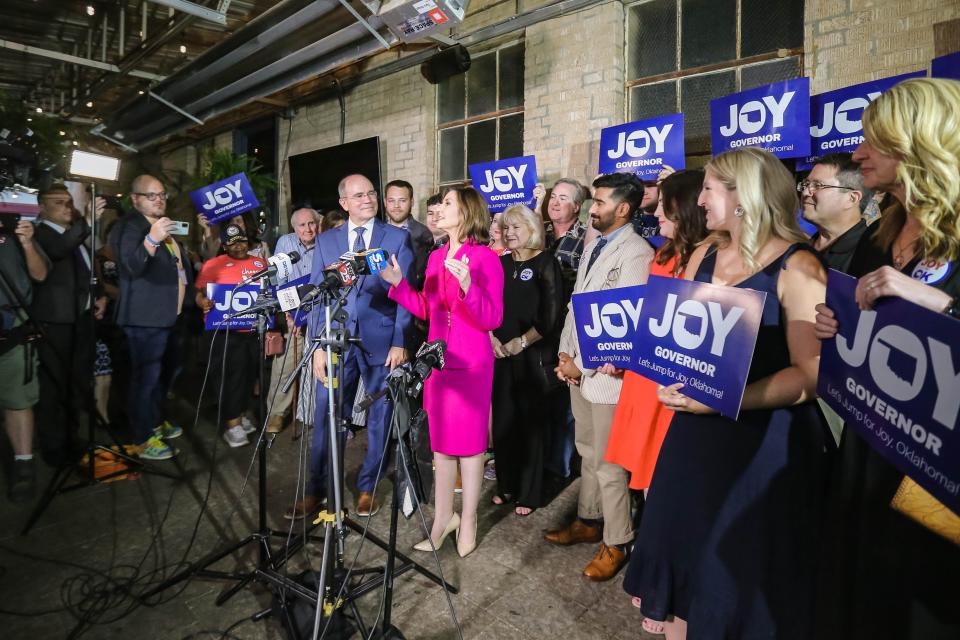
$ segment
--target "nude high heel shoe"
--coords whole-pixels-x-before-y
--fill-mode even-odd
[[[460,524],[460,518],[458,514],[454,512],[445,528],[436,544],[432,546],[430,537],[414,545],[414,549],[418,551],[429,552],[435,548],[438,549],[442,546],[446,538],[454,531],[459,532]]]
[[[457,535],[457,550],[460,557],[464,558],[475,550],[477,546],[477,523],[475,519],[473,530],[474,535],[472,543],[462,545],[459,536],[459,529]]]

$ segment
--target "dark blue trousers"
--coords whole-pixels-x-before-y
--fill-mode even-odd
[[[162,383],[164,357],[173,328],[124,326],[123,329],[127,337],[131,369],[128,408],[130,427],[135,443],[142,444],[152,435],[154,430],[162,420],[162,407],[166,391]]]
[[[372,394],[384,387],[388,370],[381,360],[372,360],[356,348],[350,348],[345,360],[343,378],[339,387],[343,395],[343,414],[350,418],[359,380],[363,378],[366,394]],[[326,493],[326,488],[329,444],[328,389],[317,380],[316,389],[316,408],[311,455],[311,477],[307,487],[307,495],[321,495]],[[359,491],[372,492],[383,454],[388,433],[389,405],[385,396],[372,404],[368,411],[367,426],[368,447],[362,467],[359,473],[357,485]]]

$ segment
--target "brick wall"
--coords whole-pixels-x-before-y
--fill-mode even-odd
[[[618,2],[610,2],[573,15],[565,16],[535,25],[526,30],[524,153],[536,155],[539,177],[546,183],[565,176],[588,182],[596,175],[600,129],[621,123],[625,115],[624,64],[624,7]]]
[[[525,38],[525,112],[524,153],[536,155],[541,179],[547,183],[565,174],[587,182],[595,175],[600,129],[625,119],[624,59],[625,13],[623,2],[611,1],[582,11],[537,24],[510,36]],[[813,93],[927,67],[935,52],[934,25],[960,18],[959,0],[805,0],[805,65]],[[346,141],[379,135],[384,179],[402,178],[411,181],[416,191],[415,213],[422,219],[424,198],[431,193],[436,181],[436,88],[421,78],[418,68],[411,68],[347,92]],[[293,119],[289,155],[339,144],[340,111],[335,97],[299,107]],[[456,37],[546,3],[550,0],[473,0],[466,21],[453,33]],[[397,59],[397,52],[384,52],[365,63],[367,70]],[[286,148],[288,121],[279,119],[279,149]],[[281,211],[285,211],[290,194],[286,174],[281,192]],[[230,146],[230,132],[218,135],[212,144]]]
[[[435,180],[435,135],[436,89],[422,78],[418,68],[412,68],[374,82],[361,85],[345,94],[346,117],[345,140],[352,141],[379,135],[381,144],[381,168],[384,182],[397,178],[408,180],[414,187],[416,202],[414,212],[421,220],[426,208],[421,205],[430,194]],[[340,110],[336,98],[299,108],[293,120],[290,138],[289,156],[339,144]],[[284,188],[281,193],[281,211],[286,211],[289,198],[289,171],[284,174]],[[279,127],[281,153],[286,148],[288,123],[281,119]]]
[[[934,40],[934,24],[960,17],[960,3],[955,0],[807,0],[805,7],[805,70],[811,81],[811,92],[819,93],[870,80],[928,68],[930,60],[935,57]]]

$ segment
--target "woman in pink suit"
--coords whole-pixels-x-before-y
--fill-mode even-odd
[[[444,369],[433,373],[425,383],[424,404],[428,416],[435,471],[435,515],[430,538],[416,545],[416,549],[426,551],[439,547],[451,532],[457,531],[457,551],[462,558],[476,547],[477,512],[483,475],[483,456],[488,442],[488,420],[491,403],[494,356],[489,333],[501,324],[503,307],[503,270],[496,254],[488,248],[490,216],[482,197],[472,188],[451,189],[445,196],[435,224],[449,235],[449,242],[429,256],[423,292],[416,292],[404,279],[395,258],[379,275],[392,285],[388,296],[430,325],[428,340],[444,339],[447,345]],[[462,477],[462,518],[453,511],[458,458]]]

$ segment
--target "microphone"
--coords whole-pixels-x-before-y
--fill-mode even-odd
[[[264,277],[274,278],[282,280],[288,279],[292,270],[292,265],[300,261],[301,257],[298,251],[291,251],[289,254],[279,253],[269,258],[267,267],[256,272],[242,281],[240,287],[249,284]]]
[[[300,306],[311,303],[324,292],[349,286],[355,283],[358,277],[364,275],[375,274],[384,268],[387,262],[387,253],[381,249],[369,249],[359,253],[349,252],[342,254],[338,260],[325,267],[322,272],[324,278],[316,285],[305,285],[298,288]],[[309,288],[304,292],[304,286]]]
[[[425,343],[418,350],[411,368],[410,381],[407,393],[411,397],[417,397],[422,392],[425,380],[429,377],[433,369],[442,370],[445,364],[444,357],[448,344],[440,338],[431,342]]]

